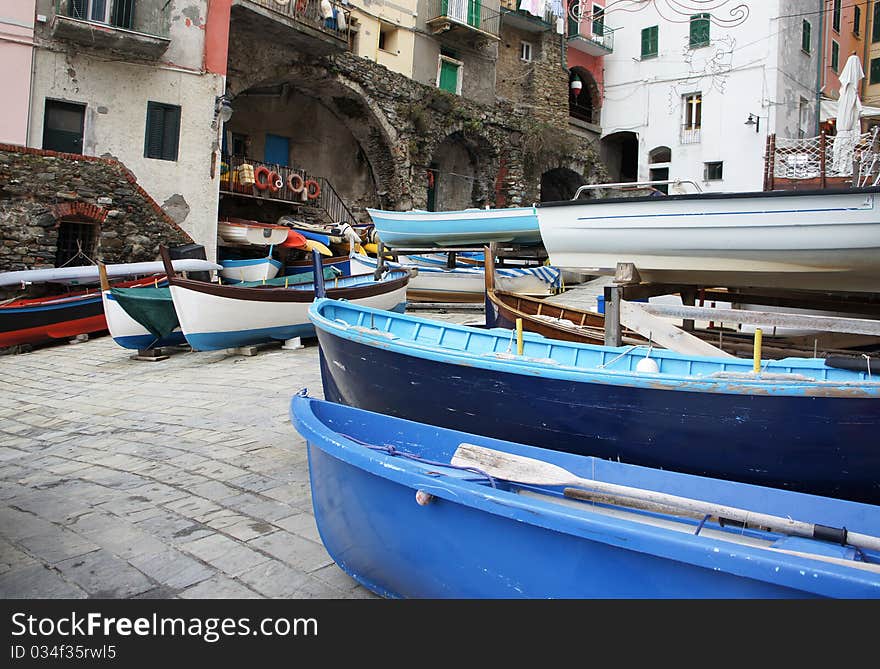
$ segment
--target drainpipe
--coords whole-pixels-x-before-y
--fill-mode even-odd
[[[824,19],[824,8],[825,0],[819,0],[819,54],[817,68],[817,88],[816,92],[817,110],[816,135],[820,135],[821,121],[821,94],[824,62],[825,56],[825,37],[823,29]]]

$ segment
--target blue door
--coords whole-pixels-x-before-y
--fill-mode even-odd
[[[265,137],[265,162],[282,166],[289,166],[289,161],[290,141],[288,137],[274,135],[267,133]]]

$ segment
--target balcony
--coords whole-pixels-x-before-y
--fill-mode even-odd
[[[502,22],[525,32],[530,32],[539,33],[547,31],[549,27],[555,27],[557,18],[552,12],[548,4],[545,9],[543,16],[539,17],[532,14],[524,10],[518,9],[519,0],[501,0],[501,5],[500,9]]]
[[[340,29],[340,23],[333,20],[325,20],[322,14],[319,0],[233,0],[232,22],[237,28],[251,31],[261,35],[267,44],[294,48],[307,51],[316,55],[324,55],[348,49],[351,18],[351,6],[344,6],[336,0],[330,1],[337,13],[343,13],[345,20]]]
[[[614,36],[614,29],[608,28],[603,22],[597,21],[586,21],[573,25],[574,21],[569,21],[569,34],[567,38],[567,47],[592,56],[605,56],[613,52]]]
[[[165,0],[55,0],[55,14],[51,23],[51,35],[56,39],[74,42],[95,48],[109,50],[138,58],[156,60],[165,52],[170,43],[170,3]]]
[[[481,36],[486,39],[499,40],[501,13],[496,9],[487,7],[482,4],[481,0],[427,0],[427,18],[426,22],[434,34],[447,33],[461,35]]]
[[[683,145],[688,144],[696,144],[701,142],[701,128],[699,125],[683,124],[681,131],[680,143]]]

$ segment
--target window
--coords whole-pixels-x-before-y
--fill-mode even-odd
[[[875,43],[880,42],[880,3],[875,3],[873,8],[872,27],[872,42]]]
[[[839,45],[836,41],[832,40],[831,47],[831,67],[834,72],[839,72]]]
[[[580,14],[580,0],[570,0],[569,5],[569,9],[567,13],[568,27],[568,36],[578,36],[580,32],[579,18]]]
[[[710,43],[710,14],[706,13],[696,14],[690,17],[690,36],[689,47],[694,48],[705,46]]]
[[[524,41],[520,43],[520,60],[529,62],[532,61],[533,47],[531,43]]]
[[[655,182],[660,181],[669,181],[669,167],[663,168],[654,168],[649,170],[649,174],[650,180]],[[659,184],[654,186],[656,190],[668,195],[669,188],[668,184]]]
[[[699,129],[701,125],[702,98],[701,93],[695,93],[684,97],[684,125],[686,129]]]
[[[176,161],[178,156],[178,149],[181,107],[177,106],[154,102],[148,102],[147,111],[144,156],[148,158]]]
[[[600,6],[594,5],[592,13],[592,31],[594,35],[602,36],[605,34],[604,23],[604,8]]]
[[[248,139],[247,135],[235,133],[231,133],[232,156],[246,157],[248,153]]]
[[[704,181],[718,181],[723,179],[723,162],[719,161],[717,162],[708,162],[704,163]]]
[[[833,0],[832,19],[832,27],[836,32],[840,33],[841,15],[841,0]]]
[[[870,63],[870,68],[869,83],[872,85],[880,83],[880,58],[873,58]]]
[[[437,83],[437,87],[445,91],[455,94],[461,94],[462,68],[463,63],[447,55],[441,54],[439,57]]]
[[[861,35],[860,34],[861,14],[861,8],[858,5],[854,6],[853,25],[853,34],[857,36]]]
[[[654,164],[667,163],[671,162],[671,150],[669,147],[662,146],[652,149],[649,153],[649,164]]]
[[[68,7],[68,16],[89,21],[103,23],[131,30],[134,11],[135,0],[88,0],[70,0]]]
[[[811,23],[807,20],[803,20],[802,27],[802,43],[801,47],[804,52],[809,54],[811,51]]]
[[[397,36],[397,30],[395,27],[385,24],[380,24],[379,39],[378,48],[381,50],[394,53],[398,53]]]
[[[85,256],[92,256],[95,250],[97,235],[97,227],[92,223],[77,221],[61,221],[59,224],[56,251],[55,266],[60,267],[65,265],[72,266],[80,266],[92,264]],[[82,249],[82,255],[78,252]]]
[[[658,56],[658,26],[652,26],[641,30],[641,58],[643,59]]]
[[[45,104],[44,124],[42,149],[78,154],[82,154],[83,144],[84,119],[86,106],[81,104],[46,99]]]

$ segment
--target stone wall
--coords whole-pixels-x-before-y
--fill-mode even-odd
[[[193,241],[137,183],[135,176],[122,164],[114,159],[83,156],[0,144],[0,272],[54,267],[59,224],[63,220],[74,220],[92,223],[98,227],[96,248],[83,250],[93,259],[109,263],[152,261],[158,259],[159,244],[173,246]]]

